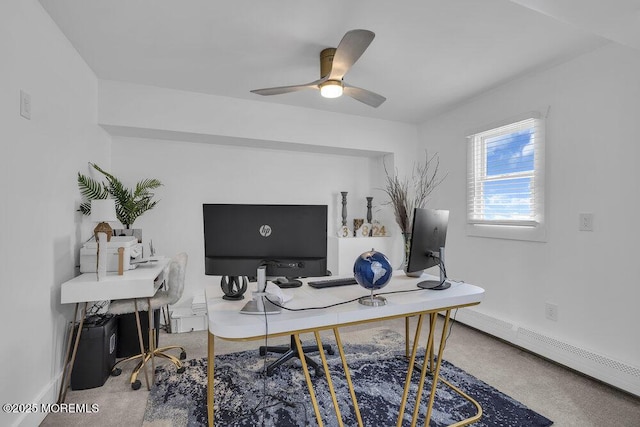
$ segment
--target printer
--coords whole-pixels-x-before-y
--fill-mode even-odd
[[[135,236],[112,236],[109,242],[107,242],[106,248],[99,248],[107,251],[107,272],[118,272],[119,259],[118,248],[124,248],[123,265],[123,270],[135,269],[136,265],[132,260],[142,257],[142,245]],[[94,238],[85,243],[80,250],[80,273],[91,273],[97,271],[97,243]]]

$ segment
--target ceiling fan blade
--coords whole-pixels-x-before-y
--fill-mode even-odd
[[[353,98],[372,107],[376,108],[386,101],[385,97],[365,89],[360,88],[353,86],[344,83],[344,94]]]
[[[340,42],[334,54],[332,67],[329,76],[329,80],[341,80],[353,65],[360,57],[368,47],[375,37],[374,33],[368,30],[356,29],[347,32]]]
[[[272,95],[276,95],[288,93],[306,89],[318,89],[318,85],[327,79],[320,79],[313,82],[307,84],[286,86],[268,88],[252,90],[250,92],[261,95],[265,96]]]

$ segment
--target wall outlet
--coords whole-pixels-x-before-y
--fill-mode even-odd
[[[579,230],[582,231],[593,231],[594,219],[593,214],[591,213],[580,213],[579,216]]]
[[[25,118],[29,120],[31,119],[31,99],[29,94],[21,90],[20,93],[20,115]]]
[[[545,317],[550,320],[555,321],[559,320],[558,319],[558,304],[548,303],[549,302],[545,303]]]

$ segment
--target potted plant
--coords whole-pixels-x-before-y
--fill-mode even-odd
[[[427,199],[431,192],[443,181],[446,176],[439,178],[439,158],[437,153],[430,157],[425,149],[425,158],[423,162],[414,164],[410,177],[399,178],[397,169],[394,174],[390,174],[385,165],[386,180],[386,184],[383,190],[389,198],[387,204],[391,204],[394,212],[395,219],[401,231],[404,242],[404,259],[403,266],[406,272],[411,239],[411,230],[413,219],[414,208],[421,208],[425,207]]]
[[[107,182],[100,182],[88,176],[78,173],[78,184],[83,200],[80,205],[80,211],[85,215],[91,214],[91,200],[111,198],[115,199],[116,214],[118,219],[123,225],[125,229],[129,230],[137,218],[147,211],[155,207],[158,201],[153,199],[155,195],[152,191],[162,185],[160,181],[156,179],[145,179],[137,183],[134,189],[126,188],[120,180],[93,163],[89,163],[93,168],[105,176]],[[137,236],[140,241],[142,236]]]

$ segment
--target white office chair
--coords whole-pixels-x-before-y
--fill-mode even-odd
[[[138,310],[141,311],[155,310],[168,305],[174,304],[181,298],[184,288],[184,283],[187,260],[187,253],[181,253],[173,257],[165,271],[166,275],[166,290],[158,290],[150,300],[151,307],[148,307],[147,301],[144,299],[138,299]],[[176,367],[178,373],[182,373],[185,369],[181,361],[186,358],[186,353],[183,347],[177,346],[168,346],[164,347],[156,348],[153,353],[153,357],[162,357],[171,361]],[[122,372],[117,366],[121,363],[140,358],[141,359],[131,375],[131,387],[135,390],[140,389],[141,383],[137,378],[140,371],[144,364],[149,361],[152,355],[150,351],[117,361],[112,370],[112,375],[117,376]],[[112,301],[109,307],[108,312],[115,315],[126,314],[135,312],[135,306],[133,298],[126,300],[116,300]],[[166,351],[176,349],[180,350],[180,354],[178,358],[166,353]],[[155,331],[153,331],[150,339],[155,339]]]

